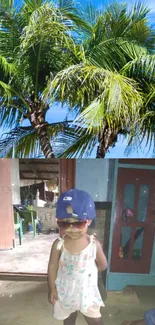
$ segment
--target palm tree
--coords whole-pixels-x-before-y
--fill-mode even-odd
[[[76,65],[72,65],[57,74],[53,80],[49,82],[44,94],[64,103],[68,103],[71,109],[81,111],[73,124],[72,135],[67,129],[64,137],[63,150],[60,155],[62,157],[83,157],[83,155],[90,155],[95,145],[98,143],[96,158],[104,158],[110,146],[114,146],[119,134],[124,134],[129,135],[129,143],[131,144],[134,139],[144,138],[146,135],[150,139],[155,138],[155,114],[154,107],[155,77],[155,57],[154,53],[155,35],[155,31],[149,26],[147,15],[150,10],[139,3],[133,7],[129,13],[126,6],[113,3],[104,13],[90,14],[93,19],[92,37],[86,40],[84,46],[82,61]],[[64,143],[72,140],[71,146],[64,151]]]
[[[15,8],[13,0],[1,0],[0,7],[0,106],[0,126],[6,127],[10,129],[6,137],[0,141],[0,152],[1,156],[12,156],[14,147],[14,156],[19,156],[23,157],[37,154],[41,150],[46,158],[50,158],[54,157],[54,152],[50,140],[54,138],[58,132],[62,132],[64,128],[68,128],[68,122],[48,124],[46,120],[46,114],[50,107],[49,99],[42,96],[43,92],[46,87],[48,82],[52,80],[57,73],[69,65],[77,62],[78,58],[81,54],[77,50],[72,33],[81,33],[86,30],[89,34],[89,27],[80,17],[71,0],[60,0],[57,4],[47,0],[25,0],[20,8]],[[24,127],[20,126],[23,119],[29,119],[30,126]]]
[[[0,36],[1,47],[0,51],[1,99],[0,114],[1,124],[12,128],[8,135],[0,141],[0,155],[12,156],[14,143],[15,147],[14,156],[27,157],[31,155],[37,156],[41,148],[45,157],[54,157],[50,139],[55,140],[54,151],[56,155],[61,152],[60,156],[67,157],[90,155],[94,147],[98,142],[97,157],[104,157],[109,147],[115,145],[119,134],[130,135],[130,142],[141,135],[147,135],[149,140],[154,134],[154,98],[153,94],[154,88],[154,56],[153,52],[155,36],[154,31],[149,27],[147,17],[148,9],[140,4],[134,6],[129,14],[126,6],[114,4],[104,11],[96,11],[92,6],[88,7],[83,20],[83,14],[78,8],[74,6],[71,0],[60,0],[55,7],[51,1],[35,0],[25,0],[19,11],[14,10],[14,0],[2,0],[0,8],[0,19],[1,23]],[[72,125],[68,122],[48,124],[46,120],[46,114],[51,102],[59,101],[68,105],[69,109],[76,112],[77,118]],[[20,122],[24,117],[30,120],[30,127],[21,127]]]

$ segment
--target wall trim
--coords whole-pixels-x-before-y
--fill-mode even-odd
[[[126,273],[118,273],[110,272],[109,275],[106,285],[106,289],[109,291],[121,291],[127,286],[145,286],[155,286],[155,275],[148,274],[144,274]]]
[[[133,169],[144,169],[151,170],[155,170],[155,164],[154,166],[152,165],[143,165],[129,164],[124,164],[118,163],[118,168],[126,168],[130,169],[128,168]]]
[[[109,238],[109,242],[108,259],[108,264],[106,280],[106,288],[107,290],[108,283],[108,279],[110,271],[111,256],[112,250],[112,243],[113,235],[112,237],[113,231],[113,224],[115,209],[116,192],[117,188],[117,184],[118,170],[118,160],[115,160],[114,173],[114,179],[113,192],[112,203],[111,216],[110,231]]]

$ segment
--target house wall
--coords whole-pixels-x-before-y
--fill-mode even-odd
[[[114,173],[113,195],[112,204],[111,214],[110,233],[109,243],[108,256],[108,265],[106,281],[106,289],[110,291],[119,291],[129,285],[139,285],[154,286],[155,284],[155,238],[154,241],[154,245],[152,255],[152,260],[151,265],[150,272],[149,274],[119,273],[110,272],[110,266],[112,249],[113,229],[113,222],[115,215],[115,207],[116,195],[117,181],[118,169],[119,167],[123,168],[127,168],[150,169],[155,169],[155,160],[152,160],[152,163],[151,163],[146,160],[139,160],[139,164],[137,164],[137,160],[131,160],[127,159],[129,160],[119,160],[121,161],[116,160],[115,164]]]
[[[95,225],[92,229],[91,226],[88,231],[90,235],[91,234],[95,233],[96,237],[100,242],[103,248],[106,255],[108,254],[109,236],[110,226],[111,208],[112,196],[113,192],[114,174],[114,168],[115,160],[111,159],[99,160],[91,159],[93,160],[87,159],[77,159],[76,164],[75,182],[75,186],[79,189],[87,191],[91,195],[95,202],[96,208],[96,218]]]
[[[21,203],[20,192],[20,183],[19,166],[19,159],[11,159],[11,174],[12,190],[12,203],[15,204],[19,204]]]
[[[109,171],[109,160],[107,159],[103,160],[89,159],[77,159],[76,164],[75,185],[78,189],[84,190],[88,192],[92,197],[95,202],[106,202],[108,198],[108,193]]]
[[[14,219],[13,215],[12,196],[12,190],[11,169],[11,159],[0,159],[0,249],[9,249],[13,248],[14,236]]]

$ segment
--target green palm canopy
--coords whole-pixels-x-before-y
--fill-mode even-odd
[[[60,1],[60,2],[25,0],[23,6],[17,11],[14,7],[13,1],[4,0],[0,6],[0,90],[1,94],[0,115],[0,124],[11,129],[5,138],[0,141],[0,154],[4,156],[11,156],[22,157],[36,156],[41,153],[48,158],[55,157],[77,157],[90,156],[93,149],[97,145],[97,158],[103,158],[111,145],[112,147],[118,139],[118,134],[126,134],[129,139],[129,145],[146,137],[148,141],[153,140],[154,136],[155,115],[154,111],[155,77],[155,57],[154,52],[155,32],[148,22],[148,9],[139,3],[129,11],[127,6],[114,3],[103,11],[97,11],[90,5],[85,12],[71,1]],[[49,124],[46,120],[46,114],[53,102],[56,110],[58,101],[67,107],[77,115],[75,121]],[[20,127],[20,121],[25,118],[29,119],[30,127]]]

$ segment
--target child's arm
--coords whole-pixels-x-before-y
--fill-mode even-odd
[[[57,278],[57,273],[61,251],[57,249],[57,245],[59,241],[57,238],[53,244],[51,250],[48,267],[48,290],[49,288],[48,295],[48,299],[50,303],[55,304],[55,301],[58,300],[57,292],[55,284],[56,276]]]
[[[96,242],[97,251],[96,256],[96,261],[97,267],[99,272],[103,272],[107,267],[107,260],[105,255],[102,249],[100,242],[97,239]]]

